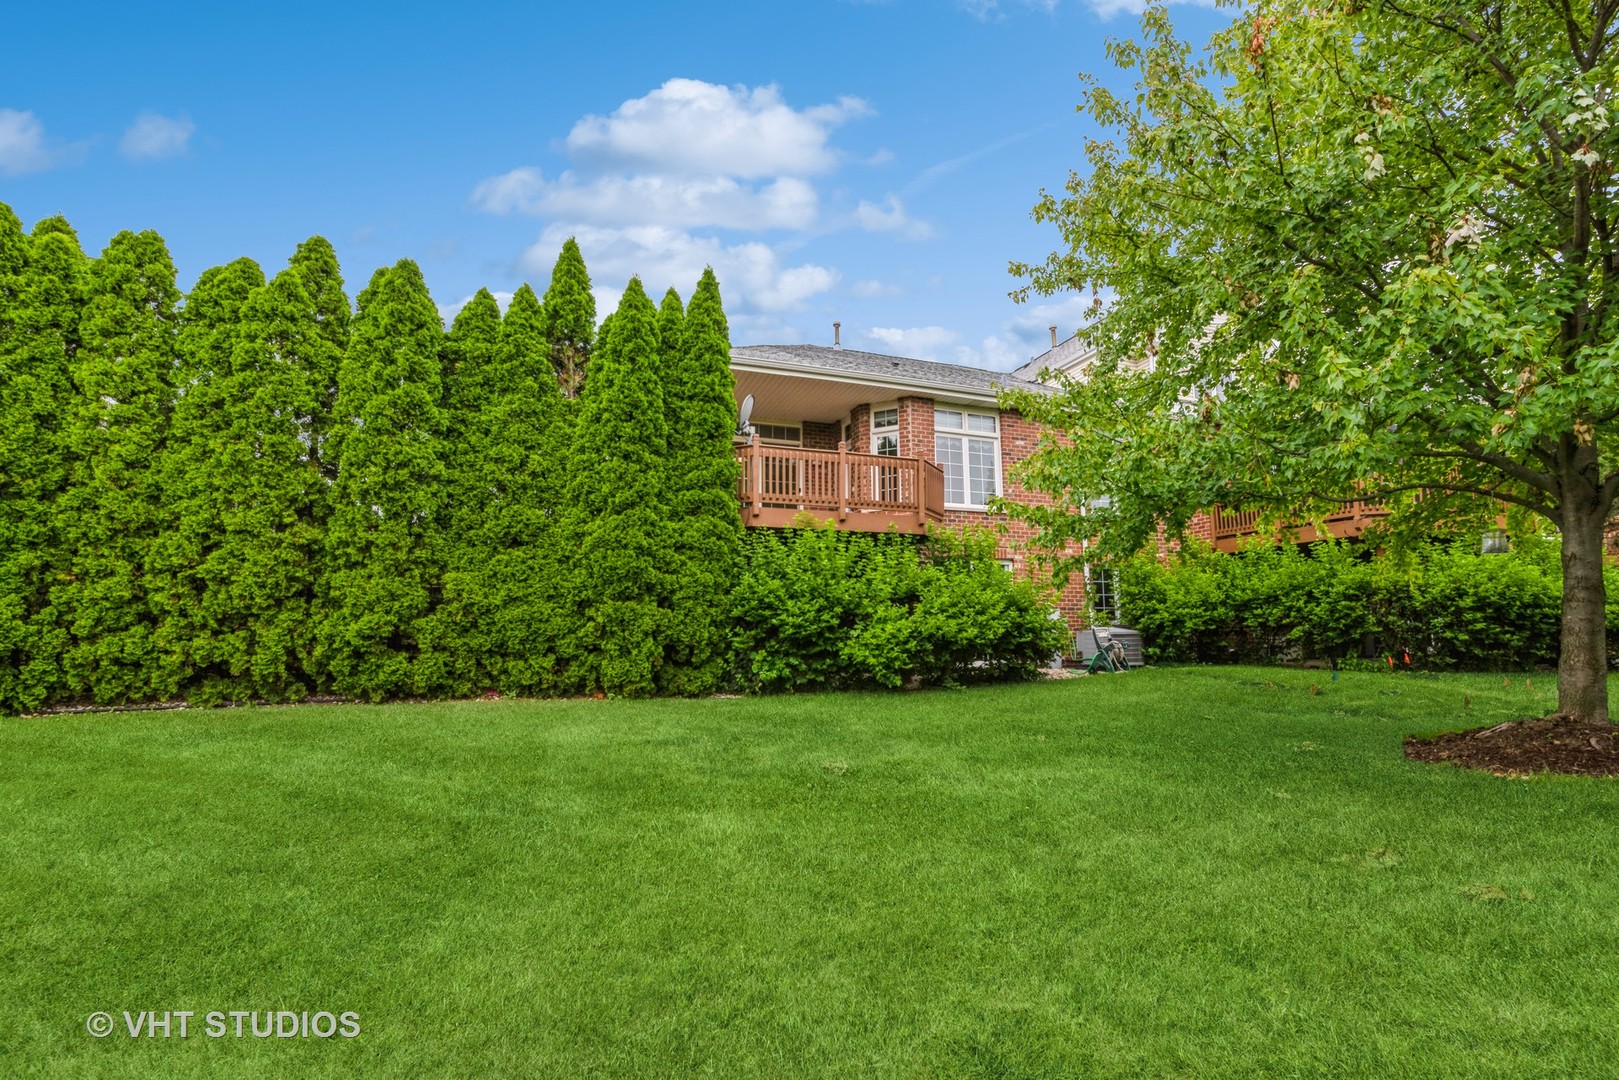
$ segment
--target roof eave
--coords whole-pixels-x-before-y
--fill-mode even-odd
[[[966,387],[959,384],[834,370],[816,366],[785,363],[779,360],[733,352],[731,367],[757,374],[781,374],[847,384],[866,385],[888,389],[916,391],[930,396],[958,399],[991,404],[998,403],[998,390]],[[1008,386],[1000,389],[1024,389]]]

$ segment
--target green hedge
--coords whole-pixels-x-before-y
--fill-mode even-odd
[[[729,332],[716,276],[706,271],[685,314],[671,289],[660,312],[633,277],[599,333],[588,273],[576,242],[565,242],[543,302],[524,285],[503,315],[486,289],[465,305],[449,335],[418,266],[406,259],[376,272],[351,306],[331,244],[311,237],[272,279],[247,258],[204,272],[183,297],[167,247],[157,233],[119,233],[98,259],[85,256],[66,221],[49,218],[27,234],[13,211],[0,207],[0,714],[70,703],[292,701],[327,692],[370,700],[479,694],[708,694],[729,682],[755,688],[962,682],[1025,675],[1055,651],[1062,634],[1031,585],[1015,585],[994,561],[994,538],[862,538],[757,536],[742,562]]]
[[[937,532],[924,544],[904,536],[839,533],[830,527],[784,531],[750,530],[743,542],[743,571],[734,595],[735,680],[744,689],[770,692],[866,686],[941,685],[1030,677],[1067,643],[1067,627],[1030,582],[1017,580],[996,562],[994,537],[984,532]]]
[[[1557,663],[1562,580],[1555,546],[1542,542],[1509,554],[1485,556],[1458,546],[1432,546],[1403,557],[1373,556],[1342,543],[1275,547],[1228,556],[1196,545],[1165,563],[1145,553],[1120,567],[1120,608],[1123,621],[1144,633],[1149,658],[1204,663],[1394,655],[1400,664],[1431,669],[1502,670]],[[1619,570],[1609,569],[1609,639],[1619,638]]]

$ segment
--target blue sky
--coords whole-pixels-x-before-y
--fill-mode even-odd
[[[95,252],[119,229],[155,228],[167,239],[186,287],[206,268],[247,254],[274,273],[302,238],[318,232],[335,243],[352,294],[379,265],[416,258],[446,315],[481,286],[506,295],[526,280],[542,291],[563,237],[577,235],[605,314],[632,273],[656,296],[672,285],[686,297],[705,263],[716,266],[737,344],[830,343],[832,321],[842,321],[845,346],[1006,369],[1044,349],[1050,323],[1074,331],[1084,298],[1013,305],[1008,260],[1043,258],[1058,236],[1027,217],[1041,187],[1060,188],[1092,127],[1075,113],[1082,70],[1124,87],[1103,56],[1105,40],[1137,30],[1129,0],[810,0],[677,6],[620,2],[614,4],[419,6],[403,3],[367,12],[336,3],[245,6],[19,4],[6,18],[11,46],[0,79],[0,196],[27,222],[61,211]],[[1195,4],[1175,9],[1178,28],[1198,42],[1231,16]]]

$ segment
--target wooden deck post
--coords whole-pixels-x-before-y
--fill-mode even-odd
[[[758,518],[762,512],[762,468],[760,435],[756,432],[751,437],[749,447],[749,467],[752,516]]]
[[[849,474],[847,454],[847,442],[841,439],[838,444],[838,457],[836,467],[836,476],[837,520],[841,523],[847,519],[849,508]]]
[[[920,533],[926,533],[926,503],[924,489],[924,470],[919,459],[914,459],[910,470],[911,476],[911,494],[915,512],[916,530]]]

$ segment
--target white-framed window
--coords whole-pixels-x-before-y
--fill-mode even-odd
[[[945,506],[964,509],[984,509],[990,497],[999,493],[1001,485],[999,426],[997,414],[949,406],[935,408],[935,459],[945,476]]]
[[[899,429],[898,410],[897,405],[874,408],[871,415],[871,452],[877,455],[895,457],[899,456]]]
[[[1118,616],[1118,604],[1116,574],[1104,567],[1087,564],[1085,570],[1086,602],[1098,620],[1105,620],[1110,623],[1116,621]]]
[[[760,422],[753,425],[762,443],[773,445],[802,446],[802,426],[777,423]]]

